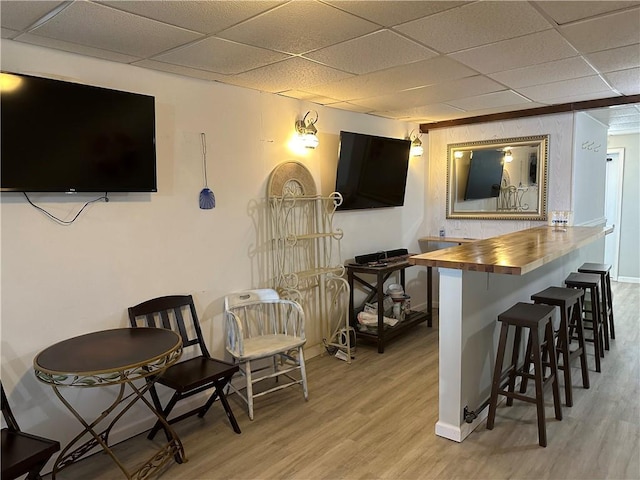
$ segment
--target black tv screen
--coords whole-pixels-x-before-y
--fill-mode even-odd
[[[1,133],[1,163],[0,182],[2,191],[47,192],[157,192],[154,97],[145,95],[13,73],[3,73],[14,85],[14,89],[3,89],[0,95]]]
[[[340,147],[336,178],[336,191],[342,195],[344,202],[336,209],[345,210],[402,206],[404,200],[411,142],[408,140],[383,137],[343,131],[340,134]]]
[[[503,174],[504,156],[504,152],[500,151],[486,150],[478,150],[473,152],[470,162],[469,171],[465,193],[464,200],[479,199],[498,197],[500,193],[500,186]]]

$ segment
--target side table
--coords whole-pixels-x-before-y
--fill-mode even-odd
[[[155,328],[121,328],[90,333],[59,342],[40,352],[34,359],[34,368],[37,379],[51,386],[57,396],[84,428],[61,452],[55,462],[51,479],[55,479],[57,473],[81,458],[98,445],[110,456],[128,479],[145,479],[163,466],[173,457],[178,464],[186,461],[182,443],[166,421],[144,396],[158,376],[167,368],[177,362],[182,354],[182,342],[180,336],[171,330]],[[142,401],[166,428],[168,441],[154,455],[133,472],[129,471],[116,456],[109,445],[109,433],[118,420],[138,401]],[[113,403],[93,421],[85,420],[62,395],[63,387],[92,388],[118,386],[119,390]],[[103,431],[98,431],[99,424],[106,423],[112,411],[115,415]],[[139,388],[133,382],[140,379],[148,379]],[[75,447],[86,434],[90,439]],[[127,385],[132,392],[125,396]]]
[[[358,338],[377,342],[378,353],[384,353],[385,343],[410,327],[428,320],[428,326],[432,327],[432,296],[428,294],[426,312],[410,311],[404,320],[394,327],[385,327],[383,319],[384,313],[382,308],[378,308],[378,324],[376,333],[359,331],[354,302],[354,283],[357,282],[369,292],[363,303],[367,303],[375,298],[379,306],[383,305],[384,297],[384,284],[393,272],[399,271],[400,277],[400,283],[405,289],[405,269],[412,266],[406,259],[399,261],[389,262],[380,266],[350,263],[345,265],[347,272],[350,289],[349,312],[351,325],[356,328],[356,334]],[[371,284],[357,274],[370,274],[376,276],[376,284]],[[431,289],[432,268],[428,266],[428,293]]]

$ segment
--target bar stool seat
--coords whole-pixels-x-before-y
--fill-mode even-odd
[[[507,396],[507,406],[512,406],[514,398],[520,400],[537,404],[538,431],[539,445],[545,447],[547,443],[544,398],[544,388],[548,383],[552,384],[555,415],[555,419],[562,420],[562,415],[557,374],[557,362],[554,347],[554,338],[552,320],[554,306],[524,303],[520,302],[498,316],[498,321],[502,322],[494,371],[487,423],[487,429],[492,430],[494,426],[498,395]],[[531,356],[534,367],[534,374],[523,368],[518,368],[518,361],[522,331],[527,328],[531,339]],[[514,391],[516,377],[533,378],[535,385],[535,398]],[[507,370],[503,373],[502,369],[507,341],[509,326],[515,327],[515,332],[512,356]],[[550,367],[550,375],[544,379],[545,367]],[[508,377],[507,390],[503,385]],[[548,358],[548,362],[543,362],[543,358]]]
[[[601,372],[601,357],[604,357],[604,330],[602,324],[602,318],[600,314],[599,301],[600,275],[596,274],[573,272],[565,279],[565,285],[570,288],[582,289],[585,294],[585,304],[588,297],[591,303],[590,318],[583,317],[583,322],[589,322],[592,327],[583,327],[587,330],[593,330],[593,338],[585,338],[585,342],[592,342],[594,346],[596,372]],[[583,313],[586,312],[583,305]]]
[[[565,403],[570,408],[573,404],[571,370],[571,361],[577,357],[580,358],[583,387],[586,389],[590,388],[582,316],[582,303],[584,296],[584,291],[580,289],[558,287],[552,286],[531,296],[531,300],[538,304],[545,304],[559,307],[561,316],[560,323],[557,335],[556,349],[558,360],[562,357],[562,364],[558,363],[558,370],[562,370],[564,374]],[[571,338],[570,333],[571,329],[577,331],[578,348],[573,352],[570,348]],[[521,385],[521,392],[526,391],[526,378]],[[528,369],[528,354],[525,358],[525,369]]]
[[[607,336],[605,339],[605,349],[609,350],[609,335],[611,339],[615,339],[615,334],[613,308],[610,272],[612,265],[596,263],[584,263],[578,270],[579,273],[589,273],[601,275],[601,296],[602,300],[601,309],[601,313],[603,317],[603,323],[608,326]]]

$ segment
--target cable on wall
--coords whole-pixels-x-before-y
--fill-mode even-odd
[[[75,222],[75,221],[88,205],[102,200],[109,202],[108,193],[109,192],[105,192],[105,195],[89,201],[85,203],[83,207],[76,213],[72,220],[63,220],[55,216],[41,207],[32,202],[32,201],[28,196],[26,192],[22,192],[29,203],[31,205],[35,208],[40,211],[53,220],[62,225],[69,225]]]

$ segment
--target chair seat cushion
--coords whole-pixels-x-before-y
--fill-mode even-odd
[[[305,344],[306,340],[302,338],[289,335],[278,334],[267,335],[244,339],[244,355],[237,355],[236,352],[229,352],[241,360],[249,360],[261,358],[290,350],[295,349]]]
[[[60,445],[58,441],[43,438],[23,432],[12,432],[5,428],[1,432],[1,452],[2,478],[15,478],[28,472],[36,465],[43,464],[56,452],[60,449]]]
[[[227,378],[230,379],[233,374],[238,371],[238,366],[230,363],[203,356],[199,356],[175,364],[167,369],[159,378],[158,383],[162,384],[174,389],[179,392],[188,391],[209,383],[214,380]]]

